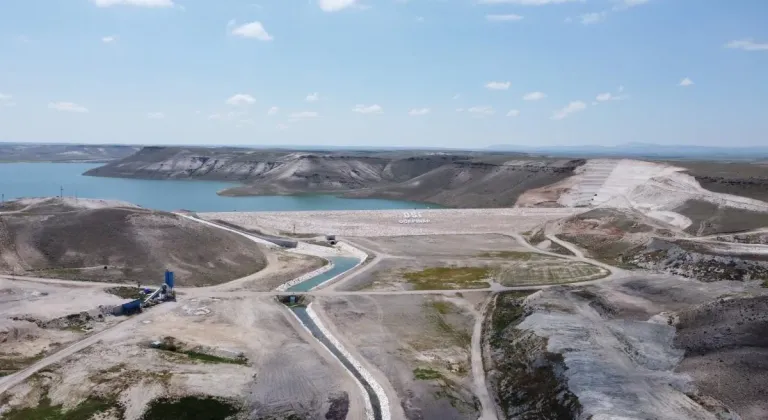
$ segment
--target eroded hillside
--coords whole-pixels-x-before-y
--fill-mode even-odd
[[[419,201],[454,207],[512,207],[520,195],[529,189],[542,187],[567,179],[584,160],[533,158],[517,154],[468,152],[454,153],[407,151],[391,152],[300,152],[272,150],[181,148],[147,147],[134,155],[89,171],[85,175],[159,179],[204,179],[237,181],[245,184],[220,192],[225,195],[286,195],[304,193],[333,193],[351,197],[372,197]]]

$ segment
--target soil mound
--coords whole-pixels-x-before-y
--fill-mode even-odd
[[[256,244],[238,235],[191,221],[173,214],[134,207],[115,207],[93,206],[85,199],[80,207],[52,198],[27,207],[22,212],[0,215],[0,271],[35,276],[110,282],[125,282],[147,284],[161,281],[165,269],[176,272],[177,285],[196,286],[218,284],[256,272],[265,267],[266,261],[262,252]]]

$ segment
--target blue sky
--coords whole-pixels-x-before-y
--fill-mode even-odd
[[[168,0],[4,0],[0,2],[0,141],[168,144],[329,145],[482,147],[494,144],[555,145],[649,143],[730,146],[768,146],[768,2],[761,0]]]

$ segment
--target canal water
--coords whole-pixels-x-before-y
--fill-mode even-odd
[[[0,163],[0,192],[6,200],[24,197],[58,196],[62,190],[64,195],[86,198],[111,199],[126,201],[147,208],[168,211],[184,209],[200,212],[255,211],[347,210],[421,209],[429,207],[422,203],[376,199],[348,199],[327,195],[232,197],[218,196],[217,192],[240,184],[228,182],[193,180],[149,180],[82,176],[87,170],[100,166],[100,164],[72,163]]]
[[[360,260],[352,257],[331,257],[327,259],[335,265],[331,269],[305,281],[288,288],[287,291],[302,292],[310,291],[313,288],[347,271],[357,265]]]
[[[377,395],[369,384],[352,364],[330,341],[320,330],[308,314],[306,308],[302,307],[294,307],[292,310],[300,320],[308,329],[316,339],[322,343],[362,385],[370,399],[375,420],[382,420],[381,405]]]

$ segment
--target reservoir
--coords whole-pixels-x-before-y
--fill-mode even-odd
[[[239,184],[229,182],[190,180],[149,180],[82,176],[85,171],[102,165],[86,163],[0,163],[0,192],[6,200],[24,197],[58,196],[63,187],[63,195],[84,198],[111,199],[126,201],[147,208],[169,211],[184,209],[199,212],[254,211],[348,210],[421,209],[430,207],[422,203],[376,199],[348,199],[324,195],[231,197],[219,196],[216,192]]]

